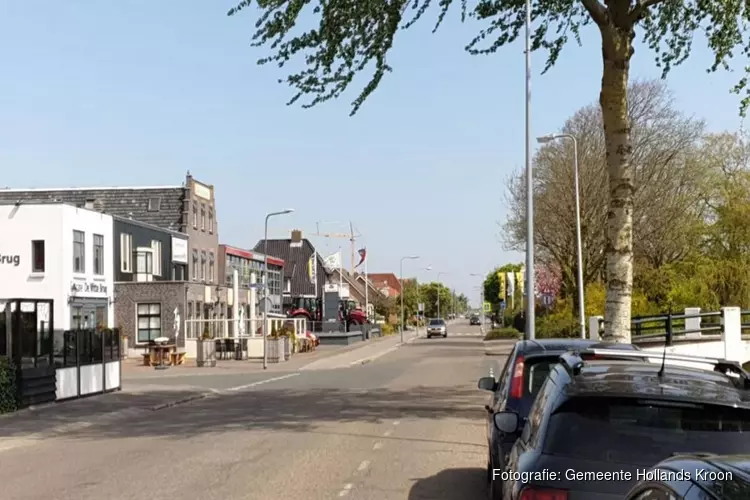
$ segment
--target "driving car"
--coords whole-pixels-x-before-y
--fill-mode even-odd
[[[446,338],[448,333],[447,330],[447,325],[443,319],[439,318],[435,318],[430,320],[427,326],[427,337],[428,339],[434,336],[438,336]]]
[[[744,500],[750,498],[750,455],[730,455],[726,456],[697,453],[672,457],[658,464],[646,472],[641,480],[628,494],[625,500]]]
[[[560,356],[571,350],[583,350],[594,347],[604,347],[627,351],[637,351],[638,347],[631,344],[620,344],[602,343],[596,340],[576,339],[540,339],[536,340],[523,340],[515,343],[497,380],[493,377],[483,377],[478,382],[478,388],[492,392],[489,403],[485,405],[488,449],[487,476],[490,499],[501,499],[501,481],[492,481],[492,471],[504,468],[506,456],[519,436],[517,432],[507,433],[499,431],[494,424],[493,416],[498,412],[515,412],[522,420],[528,415],[535,398],[553,366],[559,362]]]
[[[470,319],[470,324],[471,326],[480,325],[481,323],[480,319],[478,315],[472,315]]]
[[[643,351],[628,352],[594,348],[562,355],[543,384],[526,420],[514,411],[497,412],[493,417],[495,428],[504,434],[523,431],[511,449],[502,471],[493,471],[493,476],[502,478],[502,499],[509,500],[553,499],[558,500],[622,500],[640,478],[638,473],[675,454],[694,453],[739,454],[750,451],[750,376],[736,361]],[[632,360],[595,359],[614,355]],[[595,358],[586,360],[586,353]]]

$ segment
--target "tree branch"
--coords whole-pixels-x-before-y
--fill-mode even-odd
[[[647,12],[649,8],[665,1],[666,0],[638,0],[630,13],[629,18],[632,25],[640,21]]]
[[[600,26],[606,24],[607,20],[607,11],[604,5],[597,0],[580,0],[589,14],[596,24]]]

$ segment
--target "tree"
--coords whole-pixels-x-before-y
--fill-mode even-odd
[[[571,35],[581,44],[580,29],[593,22],[600,32],[603,65],[601,90],[599,98],[605,140],[609,194],[606,254],[607,296],[604,324],[606,337],[619,342],[629,342],[632,297],[634,176],[627,89],[636,28],[642,26],[646,43],[656,54],[656,63],[666,75],[670,69],[688,59],[695,32],[703,32],[715,57],[710,69],[727,68],[736,47],[746,56],[750,49],[744,34],[745,21],[750,20],[750,10],[742,0],[707,1],[703,0],[539,0],[534,3],[530,19],[537,25],[532,34],[532,50],[544,49],[549,52],[544,72],[554,65]],[[421,18],[433,3],[438,5],[437,28],[454,2],[450,0],[320,0],[309,8],[318,19],[318,27],[293,33],[309,0],[257,0],[260,13],[252,39],[253,46],[267,45],[273,53],[259,60],[259,64],[274,63],[282,68],[296,56],[304,61],[303,68],[288,75],[284,81],[296,90],[289,104],[296,103],[303,95],[311,98],[303,107],[310,107],[340,96],[351,84],[355,76],[369,67],[374,68],[372,75],[352,104],[351,114],[355,114],[391,69],[386,59],[399,28],[408,28]],[[488,23],[466,48],[471,54],[489,54],[518,39],[526,20],[524,3],[516,0],[477,0],[472,10],[466,1],[461,2],[462,19],[468,15]],[[252,0],[241,0],[227,15],[234,15],[252,4]],[[747,80],[744,76],[733,90],[739,92],[746,90]],[[750,100],[750,93],[742,100],[741,111],[743,115]],[[406,21],[404,15],[409,6],[416,13]]]
[[[452,291],[441,283],[433,282],[420,285],[419,290],[419,294],[420,302],[425,304],[425,316],[435,318],[439,316],[437,307],[438,295],[440,298],[440,316],[445,316],[452,311],[453,301]]]
[[[707,179],[707,169],[696,161],[697,147],[704,129],[703,122],[683,115],[674,108],[672,96],[665,84],[659,81],[637,81],[629,86],[629,110],[635,170],[634,193],[634,231],[641,236],[634,246],[635,259],[655,268],[683,258],[694,243],[693,232],[701,219],[701,210],[695,201],[701,198]],[[560,270],[562,298],[572,296],[573,312],[577,311],[577,262],[573,150],[572,141],[557,141],[541,147],[534,159],[535,181],[535,242],[541,263]],[[590,105],[577,111],[564,125],[563,132],[578,138],[584,285],[598,279],[605,274],[605,245],[608,213],[606,191],[607,180],[605,139],[602,130],[602,115],[598,106]],[[504,243],[511,250],[523,250],[526,242],[526,214],[525,171],[519,171],[509,178],[507,193],[509,215],[503,226]]]

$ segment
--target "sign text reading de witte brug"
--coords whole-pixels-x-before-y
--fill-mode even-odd
[[[20,262],[20,255],[12,255],[0,254],[0,265],[11,265],[15,267],[19,266]]]

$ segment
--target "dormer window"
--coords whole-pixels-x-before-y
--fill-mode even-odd
[[[94,210],[96,200],[92,198],[90,199],[86,199],[85,201],[84,208],[88,209],[89,210]]]
[[[150,212],[157,212],[160,210],[161,198],[159,197],[153,197],[148,199],[148,209],[146,209]]]

